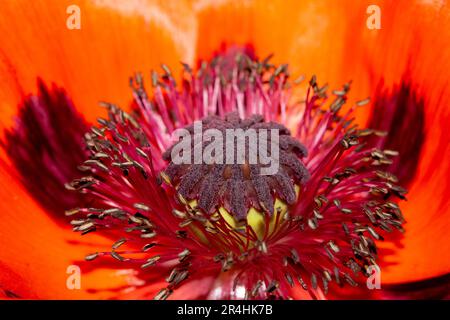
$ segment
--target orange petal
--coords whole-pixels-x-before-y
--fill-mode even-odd
[[[450,233],[449,182],[450,166],[446,158],[450,151],[448,137],[444,132],[450,123],[449,95],[450,91],[447,72],[449,68],[450,48],[447,40],[450,35],[450,11],[448,5],[444,7],[444,3],[439,1],[416,1],[416,3],[406,2],[385,3],[381,5],[383,14],[383,27],[371,41],[366,41],[361,53],[365,57],[374,78],[383,76],[386,87],[391,87],[400,80],[403,73],[408,72],[416,92],[424,99],[425,119],[425,138],[415,178],[409,189],[408,201],[402,204],[402,209],[407,220],[405,237],[402,242],[403,248],[397,249],[395,255],[387,258],[395,264],[383,270],[382,278],[385,283],[425,279],[450,273]],[[369,33],[364,31],[365,40],[370,37]],[[414,143],[406,137],[405,143]]]
[[[332,1],[320,0],[316,1],[277,0],[273,1],[198,1],[195,6],[198,18],[198,40],[197,50],[199,58],[209,58],[213,52],[223,45],[243,45],[250,44],[254,48],[257,55],[261,58],[273,53],[273,61],[277,63],[289,63],[293,74],[304,74],[308,79],[315,73],[321,82],[328,82],[332,86],[339,86],[352,79],[352,75],[347,72],[342,74],[342,65],[349,63],[348,58],[349,49],[346,40],[353,27],[358,27],[358,14],[365,17],[365,12],[361,5],[353,1]]]
[[[84,0],[76,2],[81,11],[81,30],[69,30],[66,26],[66,21],[69,16],[66,12],[67,8],[74,1],[62,0],[53,0],[42,2],[20,0],[3,2],[0,17],[0,32],[3,36],[0,51],[0,117],[3,125],[9,126],[22,95],[35,92],[36,77],[41,77],[46,84],[54,82],[65,88],[79,110],[91,121],[103,110],[97,106],[99,101],[104,100],[126,106],[132,98],[128,85],[128,79],[136,71],[147,73],[153,68],[159,68],[161,62],[179,69],[179,61],[192,59],[193,50],[189,45],[194,45],[191,18],[182,2],[178,3],[175,9],[161,1],[129,1],[126,5],[119,1]]]
[[[42,211],[24,191],[21,185],[12,178],[9,168],[0,165],[0,211],[2,215],[0,222],[0,296],[25,298],[30,299],[99,299],[112,297],[116,293],[111,290],[124,285],[127,278],[117,276],[115,270],[98,268],[92,273],[82,261],[87,254],[104,249],[111,245],[111,241],[96,235],[89,235],[83,238],[79,235],[63,229],[54,222]],[[68,268],[72,265],[78,265],[81,270],[81,288],[72,290],[68,288],[66,284],[70,275]],[[90,289],[96,288],[95,293]]]

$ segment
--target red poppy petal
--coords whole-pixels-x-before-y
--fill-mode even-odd
[[[447,73],[450,50],[447,39],[450,35],[450,8],[442,2],[432,2],[418,1],[414,3],[398,1],[394,4],[388,3],[381,5],[383,16],[383,27],[372,37],[367,29],[362,32],[365,39],[364,46],[359,47],[360,55],[365,57],[373,80],[382,76],[386,90],[394,93],[397,87],[407,84],[412,88],[409,99],[415,96],[424,106],[424,120],[417,119],[416,125],[411,123],[410,131],[404,131],[396,138],[402,145],[399,150],[407,153],[406,158],[400,157],[403,170],[410,171],[409,166],[418,158],[415,175],[409,186],[408,200],[400,205],[407,221],[401,248],[394,248],[395,254],[385,258],[392,264],[383,270],[382,279],[383,283],[396,283],[430,278],[450,272],[449,256],[450,248],[450,234],[448,230],[450,226],[448,193],[450,168],[446,156],[450,150],[448,138],[444,132],[450,121],[450,114],[448,93],[450,89]],[[404,119],[396,125],[405,124],[417,111],[411,104],[405,111]],[[418,156],[408,151],[423,138],[421,150]],[[415,135],[423,129],[424,137]],[[406,73],[408,77],[402,85],[401,81]],[[354,64],[359,64],[361,60],[356,60]]]
[[[23,189],[20,183],[12,178],[9,168],[0,165],[0,209],[1,214],[0,225],[0,292],[10,297],[50,299],[73,299],[80,298],[85,299],[114,297],[115,292],[108,290],[125,284],[125,277],[117,277],[115,270],[99,268],[92,273],[79,262],[88,254],[96,250],[105,249],[110,246],[110,241],[97,235],[90,235],[80,239],[79,235],[60,227],[36,205]],[[66,284],[69,276],[67,272],[70,265],[79,265],[81,269],[81,289],[70,290]],[[91,292],[90,288],[96,288],[97,292]]]
[[[394,174],[399,180],[398,184],[406,188],[414,178],[420,159],[426,134],[425,129],[425,105],[424,98],[420,96],[416,90],[411,84],[406,75],[402,80],[400,84],[391,89],[385,88],[381,82],[374,95],[373,100],[373,108],[368,122],[367,127],[388,134],[382,137],[378,137],[374,136],[371,140],[375,148],[382,149],[394,150],[400,154],[393,159],[393,164],[389,166],[389,171]],[[408,137],[408,143],[405,143],[405,137]]]
[[[68,98],[63,90],[54,86],[50,91],[40,79],[38,85],[38,94],[27,97],[20,108],[15,127],[6,131],[4,141],[0,141],[10,160],[18,172],[20,180],[28,191],[48,212],[53,214],[55,218],[63,220],[66,227],[70,226],[64,218],[64,211],[83,204],[81,197],[76,193],[69,192],[64,188],[64,184],[69,182],[81,173],[76,169],[87,159],[84,149],[83,135],[88,131],[88,127],[81,115],[77,113],[72,103]]]
[[[382,286],[381,298],[386,299],[450,299],[450,274],[445,274],[445,275],[423,280],[400,284],[392,284]]]
[[[2,85],[0,91],[1,120],[4,125],[9,126],[23,95],[34,91],[37,76],[41,77],[45,83],[56,83],[64,87],[78,109],[91,122],[104,111],[98,107],[98,101],[107,100],[126,107],[131,99],[128,83],[128,79],[135,71],[148,72],[152,69],[160,68],[162,62],[179,69],[180,65],[179,61],[189,59],[186,53],[193,50],[186,47],[187,43],[194,44],[189,38],[194,36],[186,26],[191,17],[184,9],[182,3],[176,6],[177,12],[164,2],[158,3],[154,1],[144,2],[140,10],[121,6],[119,1],[114,1],[103,4],[99,1],[82,0],[77,2],[81,13],[81,30],[69,30],[66,26],[66,21],[70,15],[65,12],[74,1],[53,0],[42,2],[20,0],[3,2],[0,17],[0,33],[4,35],[0,51],[0,81]],[[181,35],[186,39],[182,42],[174,40]]]

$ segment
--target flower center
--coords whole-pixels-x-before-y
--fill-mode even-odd
[[[280,206],[294,204],[297,198],[296,186],[303,184],[310,175],[301,160],[307,153],[306,148],[298,141],[291,136],[287,128],[275,122],[265,122],[263,116],[255,115],[242,120],[235,111],[222,117],[216,116],[209,116],[179,131],[180,140],[172,145],[162,156],[169,163],[163,175],[166,181],[175,186],[180,195],[208,216],[218,212],[231,223],[242,223],[257,212],[272,216]]]
[[[100,127],[95,127],[84,136],[91,157],[78,168],[87,174],[67,184],[67,188],[88,195],[90,207],[70,209],[66,214],[77,218],[71,221],[75,231],[85,233],[103,229],[121,236],[110,251],[93,253],[85,259],[92,260],[100,256],[110,256],[119,261],[135,264],[141,278],[148,281],[160,275],[166,276],[167,286],[156,295],[156,299],[165,299],[187,279],[213,278],[220,293],[208,292],[208,298],[241,297],[255,298],[290,297],[297,283],[312,297],[323,297],[332,281],[341,286],[344,281],[353,286],[358,285],[358,272],[368,276],[371,265],[377,267],[376,240],[383,240],[382,232],[402,231],[403,217],[399,207],[392,199],[392,195],[404,199],[405,190],[395,184],[397,179],[386,170],[396,152],[376,149],[367,140],[368,136],[382,134],[376,130],[360,129],[353,123],[353,109],[368,102],[363,100],[341,113],[350,85],[333,92],[335,98],[327,101],[326,86],[320,87],[314,77],[310,80],[304,103],[286,108],[291,84],[286,64],[276,68],[267,58],[262,61],[243,56],[232,58],[226,56],[203,65],[197,73],[186,67],[187,77],[179,91],[167,68],[163,76],[153,75],[154,96],[151,101],[145,90],[141,76],[136,76],[133,86],[139,117],[135,118],[114,105],[107,103],[109,119],[99,119]],[[300,117],[294,135],[276,121],[297,114],[300,109]],[[178,139],[161,155],[170,142],[169,133],[174,133]],[[307,152],[301,141],[308,146],[307,171],[303,162]],[[144,271],[156,265],[158,270],[150,272]]]

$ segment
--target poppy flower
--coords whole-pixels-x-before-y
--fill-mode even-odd
[[[381,15],[381,27],[373,30],[365,24],[370,14],[369,2],[295,1],[181,1],[175,2],[78,0],[80,28],[70,29],[66,25],[72,3],[57,0],[44,2],[8,1],[2,3],[0,28],[5,36],[0,47],[1,143],[0,295],[5,298],[58,299],[167,299],[243,299],[444,298],[448,295],[449,249],[447,180],[449,143],[443,131],[449,121],[447,67],[450,50],[447,43],[450,19],[449,5],[442,1],[376,1]],[[195,123],[218,132],[233,129],[279,132],[279,168],[275,175],[259,175],[266,164],[259,159],[249,164],[249,154],[242,164],[200,163],[176,164],[172,152],[179,142],[171,136],[178,128],[195,135]],[[381,271],[381,290],[369,290],[367,278]],[[81,271],[79,287],[70,285],[71,270]]]

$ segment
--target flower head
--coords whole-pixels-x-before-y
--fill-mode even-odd
[[[91,155],[79,168],[86,174],[67,185],[68,189],[79,191],[87,195],[96,205],[68,210],[75,230],[85,234],[92,231],[107,232],[119,237],[109,252],[98,252],[87,256],[88,260],[107,255],[140,270],[139,277],[150,283],[159,276],[167,282],[155,298],[166,298],[181,285],[190,280],[210,276],[214,281],[204,294],[210,298],[290,298],[294,293],[294,286],[300,286],[310,297],[323,297],[331,287],[345,283],[356,286],[360,280],[359,274],[368,275],[367,269],[377,263],[376,240],[382,239],[381,233],[395,229],[402,230],[403,218],[395,199],[404,198],[405,190],[396,185],[397,179],[388,169],[397,151],[376,149],[367,138],[386,134],[379,131],[359,128],[351,122],[354,108],[369,102],[364,100],[349,108],[344,108],[350,85],[345,85],[328,97],[326,86],[320,87],[315,77],[310,80],[305,101],[293,104],[290,94],[298,83],[291,81],[286,64],[279,67],[270,64],[269,58],[261,61],[241,53],[219,56],[195,72],[186,66],[186,75],[181,88],[177,87],[169,69],[165,66],[163,75],[153,74],[153,98],[148,97],[140,74],[132,80],[136,108],[134,116],[111,104],[104,104],[108,109],[109,119],[98,119],[98,125],[84,136]],[[280,131],[280,167],[276,174],[264,176],[259,173],[261,163],[249,164],[248,153],[243,164],[175,164],[170,157],[175,144],[171,144],[170,133],[181,127],[194,134],[193,122],[199,118],[205,129],[276,129]],[[288,108],[301,114],[291,133],[284,124]]]
[[[201,298],[436,298],[448,296],[449,262],[448,175],[448,139],[444,129],[449,121],[448,44],[450,14],[444,1],[377,1],[382,17],[380,30],[366,25],[368,3],[351,1],[176,1],[132,0],[124,1],[78,0],[82,29],[67,29],[67,3],[56,0],[33,2],[18,0],[1,2],[0,29],[5,36],[0,49],[0,212],[0,297],[45,299],[146,298],[196,299]],[[277,131],[281,140],[279,157],[267,151],[267,158],[246,158],[235,166],[217,162],[180,164],[171,154],[180,143],[173,136],[194,127],[201,122],[201,135],[231,129],[260,133]],[[376,270],[381,267],[381,290],[367,290],[364,276]],[[75,266],[81,271],[81,289],[72,291],[67,285],[69,270]],[[125,83],[129,74],[159,68],[163,61],[162,73],[143,77],[137,73],[131,80],[132,92]],[[316,79],[326,79],[332,89],[345,82],[343,87],[332,92]],[[276,134],[267,136],[267,145],[277,144]],[[276,174],[256,175],[275,165]],[[118,104],[102,103],[105,108],[94,108],[101,98]],[[408,201],[401,201],[406,191],[398,186],[408,187]],[[294,75],[305,73],[310,84]],[[207,152],[215,142],[201,144]],[[183,150],[196,153],[195,145]],[[274,58],[258,59],[274,52]],[[85,236],[71,231],[71,225]],[[408,223],[404,225],[400,207]]]

